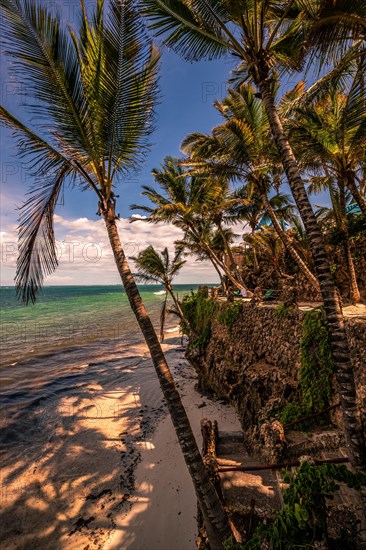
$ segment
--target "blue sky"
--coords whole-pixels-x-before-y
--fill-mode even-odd
[[[212,105],[215,99],[224,97],[229,73],[234,64],[230,58],[209,62],[189,63],[182,60],[174,53],[163,50],[160,82],[161,98],[157,110],[156,130],[151,139],[153,143],[150,154],[140,173],[132,175],[120,184],[117,192],[120,196],[117,209],[123,219],[121,223],[122,240],[135,251],[151,244],[161,249],[172,244],[180,235],[176,228],[166,227],[160,228],[139,222],[129,225],[126,220],[131,213],[129,204],[145,202],[141,195],[141,185],[152,184],[151,169],[158,166],[166,155],[180,155],[180,144],[187,134],[194,131],[208,132],[220,121],[219,117]],[[65,189],[64,206],[58,208],[55,229],[56,238],[60,247],[60,266],[56,274],[47,279],[46,284],[91,284],[100,282],[100,267],[103,262],[104,282],[117,283],[118,277],[110,255],[101,220],[96,216],[97,206],[94,193]],[[11,285],[14,276],[16,253],[16,205],[20,205],[32,180],[25,166],[17,156],[15,144],[7,130],[1,127],[1,218],[2,246],[2,285]],[[14,80],[8,59],[2,58],[1,71],[1,87],[2,104],[22,120],[29,122],[30,114],[21,83]],[[214,270],[207,264],[199,264],[191,258],[177,282],[216,282],[217,278]],[[75,15],[73,10],[78,4],[77,0],[64,0],[62,4],[65,17],[74,22]],[[100,251],[97,244],[94,251],[99,260],[95,262],[85,260],[84,247],[90,252],[93,248],[89,245],[97,239],[104,244]],[[70,248],[80,256],[79,261],[67,261],[70,255]],[[70,242],[79,242],[74,247]]]
[[[163,50],[160,83],[161,95],[157,108],[156,129],[151,139],[153,144],[147,161],[139,174],[133,174],[125,181],[120,183],[118,191],[119,196],[118,211],[123,219],[132,214],[128,206],[133,203],[143,203],[144,199],[141,195],[141,185],[152,184],[151,169],[159,166],[166,155],[180,156],[180,143],[189,132],[196,131],[207,132],[219,122],[219,117],[212,105],[215,99],[225,97],[226,82],[231,63],[227,60],[191,64],[184,61],[172,52]],[[9,131],[0,126],[1,138],[1,230],[3,234],[2,267],[2,285],[12,285],[15,266],[15,231],[17,215],[16,205],[20,205],[32,181],[26,166],[17,156],[15,144]],[[66,238],[90,243],[92,236],[88,230],[88,220],[101,220],[95,215],[97,208],[95,194],[90,192],[81,192],[75,189],[65,189],[64,205],[57,209],[59,223],[56,222],[56,239],[61,242]],[[166,227],[162,230],[138,221],[131,225],[125,224],[122,236],[128,235],[126,242],[138,243],[139,250],[150,244],[162,248],[181,235],[175,228]],[[21,84],[12,79],[10,61],[3,58],[1,67],[2,85],[2,104],[22,120],[29,121],[29,112],[27,108],[27,100],[22,90]],[[60,266],[55,275],[50,277],[46,282],[50,284],[98,283],[97,265],[91,269],[91,262],[80,262],[71,266],[60,260]],[[206,264],[198,266],[197,262],[191,260],[177,282],[216,281],[216,273]],[[115,273],[115,267],[108,262],[109,275],[106,282],[118,282],[118,277]],[[84,220],[84,228],[80,234],[80,223],[77,236],[68,230],[80,219]],[[74,248],[75,253],[83,248],[81,244]]]

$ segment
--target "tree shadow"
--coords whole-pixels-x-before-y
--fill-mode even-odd
[[[32,546],[42,549],[101,547],[114,527],[114,515],[128,508],[131,495],[134,489],[134,470],[140,456],[137,444],[144,442],[164,408],[156,376],[149,360],[144,359],[145,349],[143,356],[127,354],[121,358],[112,357],[108,360],[92,362],[76,372],[69,366],[67,375],[48,381],[34,389],[30,386],[7,400],[0,434],[4,449],[2,453],[2,490],[0,520],[0,539],[4,548],[28,549]]]

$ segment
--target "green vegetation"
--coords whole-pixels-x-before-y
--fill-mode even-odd
[[[331,498],[339,488],[339,483],[344,483],[353,488],[359,488],[366,483],[366,477],[364,473],[354,473],[350,471],[343,465],[327,464],[315,465],[304,461],[294,474],[286,470],[282,473],[284,481],[290,485],[284,492],[284,507],[274,515],[274,521],[270,524],[262,524],[257,527],[250,541],[243,545],[237,544],[231,540],[226,542],[225,550],[256,550],[261,548],[264,542],[269,543],[272,550],[280,550],[297,547],[305,549],[313,548],[314,541],[323,541],[327,534],[326,515],[326,499]],[[339,548],[349,548],[346,533],[344,540],[337,542]]]
[[[279,414],[280,423],[286,424],[301,419],[301,418],[321,411],[328,406],[332,391],[331,382],[333,371],[333,363],[326,322],[325,314],[323,308],[317,308],[308,312],[305,316],[303,322],[303,332],[300,344],[301,352],[300,384],[301,392],[301,403],[288,403]],[[314,421],[307,421],[306,423],[300,424],[301,428],[306,428],[311,425]]]
[[[358,277],[362,275],[362,261],[357,267],[353,261],[347,217],[349,210],[366,217],[365,184],[365,145],[366,141],[365,78],[366,72],[364,3],[359,1],[260,2],[165,0],[138,0],[152,32],[166,45],[189,61],[210,60],[227,56],[237,63],[232,72],[227,97],[214,103],[221,116],[220,123],[208,134],[194,131],[184,140],[182,149],[186,156],[180,164],[187,177],[175,178],[164,168],[155,173],[155,181],[162,192],[145,185],[145,194],[153,204],[142,208],[153,222],[164,221],[178,225],[184,232],[190,253],[210,260],[226,289],[226,276],[234,287],[254,288],[258,280],[267,288],[276,289],[290,276],[306,277],[316,291],[323,296],[327,319],[332,319],[333,330],[330,335],[339,392],[345,398],[341,400],[346,439],[353,464],[364,467],[366,462],[365,438],[359,423],[355,422],[355,382],[336,284],[354,304],[361,300]],[[279,212],[274,212],[269,200],[279,193],[286,180],[302,222],[286,221]],[[242,246],[239,262],[223,229],[239,219],[238,209],[252,232],[243,238],[249,246]],[[342,231],[342,243],[337,249],[337,262],[346,275],[336,280],[332,275],[328,259],[329,230],[337,225]],[[309,182],[317,193],[324,187],[333,207],[316,210],[309,198]],[[295,79],[294,88],[281,96],[288,74]],[[317,82],[300,80],[304,74],[320,77]],[[238,189],[238,181],[245,189]]]
[[[214,542],[228,538],[229,526],[223,507],[205,469],[187,416],[152,323],[145,308],[131,272],[119,235],[120,217],[116,208],[119,187],[121,191],[121,201],[126,201],[126,188],[120,183],[131,174],[141,169],[151,144],[150,135],[154,128],[159,60],[159,51],[152,43],[139,16],[136,3],[131,1],[109,0],[80,1],[73,20],[68,22],[59,12],[55,3],[44,0],[6,0],[0,2],[1,12],[0,20],[3,51],[13,58],[12,72],[33,100],[24,106],[24,119],[30,128],[4,107],[0,105],[0,121],[6,125],[17,139],[20,155],[30,168],[34,182],[20,211],[19,222],[19,253],[15,280],[18,294],[26,302],[34,302],[45,277],[53,272],[58,264],[54,227],[55,208],[62,203],[64,186],[69,186],[94,193],[95,209],[103,219],[121,281],[149,349],[160,385],[176,429],[176,435],[191,475],[198,501]],[[143,275],[171,277],[180,264],[169,261],[167,251],[159,256],[150,248],[139,257]]]
[[[278,318],[284,318],[288,316],[294,309],[294,306],[288,306],[284,303],[280,303],[277,307],[276,306],[275,313]]]
[[[315,412],[319,412],[327,406],[332,392],[331,382],[333,371],[333,359],[331,351],[325,315],[323,308],[317,308],[307,313],[304,318],[303,323],[303,333],[300,344],[301,348],[301,358],[300,379],[303,403],[307,408]]]
[[[303,404],[295,402],[290,402],[285,405],[279,413],[279,418],[280,422],[284,425],[294,422],[309,415],[311,415],[312,411],[306,408]],[[297,425],[297,429],[306,430],[313,425],[312,419],[301,423]]]
[[[229,333],[231,334],[234,327],[243,309],[243,305],[241,301],[237,301],[226,305],[222,307],[217,317],[219,322],[227,327]]]
[[[212,298],[206,297],[205,293],[199,290],[195,293],[192,292],[191,296],[184,298],[181,305],[182,311],[190,326],[197,335],[198,336],[193,336],[191,343],[192,347],[204,347],[208,345],[211,337],[211,326],[212,320],[218,307],[218,305]],[[189,335],[189,331],[183,327],[184,332]]]

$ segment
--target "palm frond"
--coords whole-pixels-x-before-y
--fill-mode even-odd
[[[178,53],[186,59],[196,61],[204,58],[213,59],[221,56],[230,50],[232,46],[208,6],[216,13],[218,18],[222,17],[223,3],[216,0],[211,0],[207,2],[200,0],[191,1],[187,0],[139,0],[138,5],[141,12],[147,18],[149,26],[157,37],[162,37],[164,44]]]
[[[100,98],[102,106],[106,106],[108,114],[108,123],[105,129],[106,154],[112,170],[125,172],[138,169],[145,157],[150,145],[148,139],[154,128],[154,108],[158,95],[157,78],[160,56],[158,49],[149,43],[141,20],[132,1],[111,0],[111,8],[105,26],[104,34],[106,62],[101,74],[104,92]]]
[[[32,190],[30,199],[22,206],[19,221],[19,231],[17,269],[15,281],[17,293],[25,303],[35,302],[36,296],[43,283],[44,277],[54,272],[58,264],[55,246],[53,223],[53,216],[64,180],[69,173],[69,166],[64,166],[59,169],[53,179],[49,182],[36,185]]]
[[[49,143],[20,121],[4,107],[0,105],[0,122],[13,131],[13,135],[17,140],[18,149],[19,153],[22,158],[27,157],[31,159],[30,169],[36,170],[39,175],[46,174],[51,171],[56,170],[63,164],[68,164],[71,169],[71,159],[67,159],[64,155]]]
[[[88,115],[81,82],[77,51],[68,33],[63,29],[59,16],[53,14],[52,10],[38,0],[1,0],[3,16],[2,29],[6,53],[14,59],[13,66],[14,70],[26,85],[29,98],[33,98],[32,109],[39,122],[52,120],[52,137],[56,140],[60,135],[65,148],[69,148],[82,155],[90,157],[96,161],[90,135],[86,132],[85,120]]]

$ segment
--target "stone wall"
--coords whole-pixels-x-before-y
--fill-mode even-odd
[[[268,418],[270,411],[287,403],[288,399],[296,399],[299,392],[298,388],[300,361],[300,341],[302,333],[302,322],[305,312],[296,309],[279,318],[273,305],[255,306],[249,304],[244,306],[231,330],[218,320],[218,313],[212,323],[210,340],[205,349],[196,349],[192,346],[187,347],[187,357],[197,371],[201,389],[213,391],[219,397],[228,399],[237,409],[249,446],[254,451],[260,437],[261,426]],[[366,318],[349,318],[346,322],[353,365],[355,369],[359,407],[364,412],[366,408]],[[337,411],[332,418],[333,422],[341,428],[341,415]],[[334,402],[339,401],[334,387]],[[228,306],[222,303],[221,309]]]

